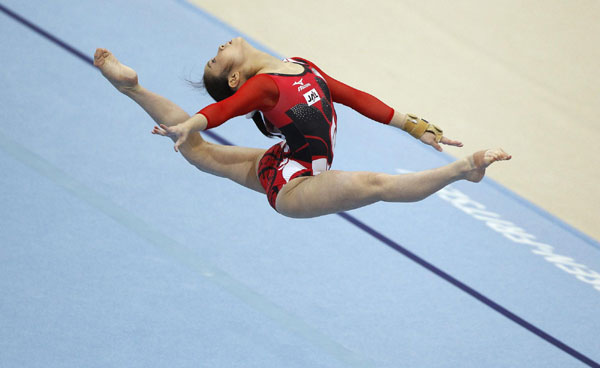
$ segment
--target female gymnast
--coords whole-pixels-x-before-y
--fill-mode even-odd
[[[481,151],[442,167],[426,171],[397,175],[369,172],[353,172],[329,170],[332,162],[337,122],[333,102],[341,103],[376,121],[404,130],[416,138],[440,151],[440,144],[463,146],[460,142],[445,137],[439,128],[416,116],[399,113],[376,98],[333,79],[307,59],[295,58],[282,60],[256,49],[242,38],[238,37],[220,46],[215,57],[208,61],[204,69],[203,86],[217,102],[206,107],[191,117],[174,103],[142,87],[134,70],[118,61],[112,53],[105,49],[97,49],[94,56],[94,64],[111,84],[142,107],[158,125],[154,127],[152,134],[170,137],[175,143],[175,151],[180,151],[186,160],[202,171],[230,179],[244,186],[267,195],[270,205],[282,215],[297,218],[314,217],[354,209],[380,201],[393,202],[410,202],[422,200],[449,184],[462,179],[478,182],[484,177],[486,167],[498,160],[508,160],[512,157],[499,148]],[[267,150],[215,144],[205,141],[199,132],[219,125],[233,117],[249,114],[261,132],[268,136],[278,136],[285,139]]]

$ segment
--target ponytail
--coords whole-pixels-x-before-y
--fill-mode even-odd
[[[261,133],[267,137],[272,138],[276,137],[279,135],[270,132],[266,127],[266,123],[261,113],[257,111],[256,111],[251,115],[252,119],[257,127],[260,131]]]
[[[220,76],[210,76],[205,73],[201,82],[196,82],[188,81],[193,88],[204,88],[214,100],[218,102],[227,98],[233,95],[236,92],[230,88],[228,82],[227,77],[232,67],[228,67],[222,72]],[[251,116],[255,124],[262,134],[270,138],[281,136],[270,132],[269,131],[261,113],[257,111],[254,111]]]

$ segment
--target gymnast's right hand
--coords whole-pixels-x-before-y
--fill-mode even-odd
[[[179,146],[184,143],[187,139],[191,130],[190,126],[187,121],[173,126],[167,126],[164,124],[160,124],[159,126],[155,126],[153,130],[152,129],[152,134],[155,134],[163,136],[170,137],[175,143],[174,148],[176,152],[179,152]]]

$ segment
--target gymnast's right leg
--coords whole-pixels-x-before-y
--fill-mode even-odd
[[[256,175],[258,162],[266,150],[215,144],[205,141],[200,134],[196,132],[190,135],[186,143],[180,147],[180,151],[186,160],[201,170],[221,177],[225,177],[256,191],[265,193]],[[111,52],[100,47],[94,54],[94,65],[99,68],[105,78],[119,91],[130,98],[146,111],[157,124],[164,124],[168,126],[176,125],[185,121],[191,116],[173,102],[145,88],[138,83],[137,73],[131,68],[119,62]]]
[[[333,170],[324,172],[316,176],[298,177],[285,184],[278,194],[276,201],[276,208],[278,212],[288,217],[303,218],[320,216],[354,209],[381,201],[392,202],[413,202],[422,200],[457,180],[466,180],[474,182],[481,181],[488,166],[497,161],[508,160],[512,157],[501,149],[492,149],[478,152],[470,156],[447,165],[430,170],[400,175],[396,175],[368,172],[349,172]]]

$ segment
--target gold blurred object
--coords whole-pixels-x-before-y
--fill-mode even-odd
[[[435,140],[439,143],[443,136],[443,132],[440,128],[435,125],[430,123],[426,120],[411,114],[407,114],[407,119],[404,125],[403,129],[408,133],[417,139],[420,139],[425,132],[432,132],[435,136]]]

